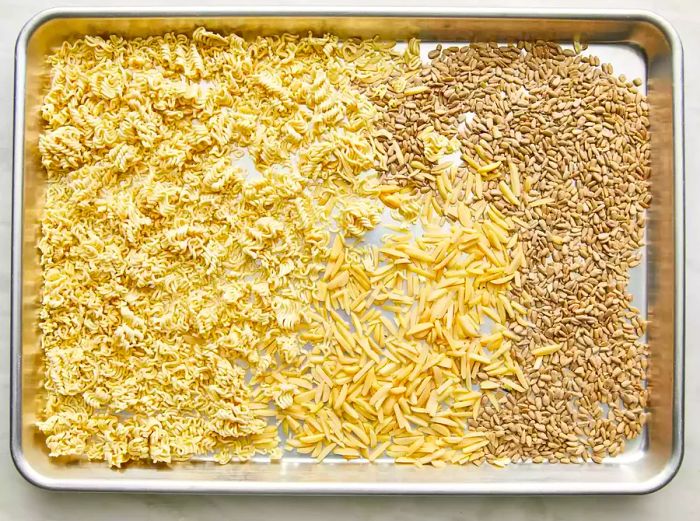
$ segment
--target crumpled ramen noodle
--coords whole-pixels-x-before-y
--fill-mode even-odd
[[[133,39],[88,37],[64,45],[50,56],[50,84],[41,111],[46,126],[38,144],[48,180],[39,246],[43,276],[40,323],[45,364],[45,401],[39,424],[52,456],[84,457],[119,466],[131,460],[170,462],[208,455],[223,463],[263,454],[279,459],[282,451],[274,416],[290,407],[309,383],[300,376],[307,361],[303,345],[314,339],[308,325],[318,319],[311,296],[328,263],[330,238],[327,218],[337,216],[337,228],[357,237],[377,225],[378,207],[362,198],[377,198],[373,166],[385,161],[373,126],[379,115],[370,98],[382,94],[382,85],[416,69],[415,43],[403,56],[384,41],[286,35],[248,39],[198,29],[192,33]],[[259,174],[244,166],[249,158]],[[353,202],[341,204],[352,193]]]

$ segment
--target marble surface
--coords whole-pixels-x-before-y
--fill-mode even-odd
[[[49,0],[0,0],[0,113],[4,116],[0,121],[0,270],[0,432],[0,521],[11,520],[128,520],[133,521],[234,519],[335,520],[355,519],[452,520],[471,518],[487,521],[498,519],[580,520],[661,519],[667,521],[700,520],[700,379],[689,377],[686,386],[686,446],[684,463],[676,478],[662,490],[648,496],[630,497],[475,498],[377,497],[249,497],[128,495],[53,493],[41,490],[25,482],[15,470],[8,452],[9,329],[11,149],[13,88],[12,73],[15,38],[24,22],[38,11],[56,5]],[[700,159],[692,153],[700,137],[700,79],[698,53],[700,49],[700,4],[693,0],[624,0],[575,2],[571,1],[547,2],[540,0],[535,4],[565,7],[643,8],[652,10],[667,18],[680,33],[685,50],[685,105],[687,154],[686,161],[686,199],[689,203],[700,194]],[[700,242],[694,236],[700,222],[700,205],[687,204],[687,306],[689,318],[700,306]],[[700,372],[699,333],[691,327],[687,332],[686,374],[690,376]],[[504,0],[496,2],[460,2],[437,0],[435,6],[470,5],[529,6],[531,2]],[[100,2],[80,0],[69,0],[70,5],[131,5],[158,4],[158,0],[146,1],[128,0]],[[230,5],[234,2],[168,0],[167,5]],[[422,5],[426,3],[404,0],[385,4]],[[360,0],[352,5],[378,5],[377,1]],[[337,2],[328,0],[319,4],[326,7]],[[258,0],[256,5],[281,3]]]

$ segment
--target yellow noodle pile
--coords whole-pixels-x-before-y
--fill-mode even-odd
[[[118,466],[133,459],[167,463],[207,455],[222,463],[249,459],[257,453],[280,458],[284,447],[322,459],[329,454],[373,461],[386,454],[399,463],[434,464],[480,462],[493,433],[468,431],[465,422],[478,416],[483,397],[497,407],[505,392],[523,392],[529,384],[510,354],[512,334],[504,325],[525,311],[507,295],[524,259],[514,224],[482,199],[482,178],[498,177],[501,164],[482,165],[465,157],[473,171],[461,176],[448,158],[459,146],[428,127],[417,137],[428,158],[439,164],[428,173],[436,180],[437,193],[421,194],[379,184],[375,168],[381,169],[387,158],[375,126],[382,114],[371,100],[386,96],[389,90],[411,96],[405,82],[420,66],[418,41],[400,55],[390,42],[285,35],[248,40],[198,29],[191,36],[171,34],[141,39],[87,37],[64,45],[50,57],[51,83],[41,111],[47,125],[38,145],[49,180],[40,243],[43,286],[40,322],[45,363],[45,406],[39,423],[52,456],[85,457]],[[366,245],[365,236],[379,225],[386,208],[399,223],[379,247]],[[518,201],[519,183],[498,185],[505,199]],[[408,228],[420,220],[422,231],[417,237]],[[278,423],[288,437],[284,445],[278,437]]]
[[[512,341],[519,337],[505,326],[509,320],[523,320],[524,308],[509,298],[509,287],[525,260],[514,223],[479,196],[483,166],[476,163],[478,169],[457,180],[454,166],[437,173],[439,197],[426,197],[421,217],[422,231],[417,238],[410,230],[389,234],[381,247],[354,245],[337,234],[323,278],[315,294],[317,317],[305,338],[315,341],[305,372],[296,378],[304,392],[295,395],[293,404],[279,411],[283,427],[290,435],[285,447],[321,460],[331,453],[347,459],[365,458],[371,462],[386,454],[399,463],[443,465],[450,463],[481,462],[486,455],[485,446],[494,442],[494,433],[467,430],[467,420],[478,418],[483,397],[497,408],[507,392],[525,392],[529,385],[521,368],[511,356]],[[402,208],[411,200],[396,187],[383,186],[377,190],[389,207]],[[455,197],[465,187],[470,206]],[[488,455],[490,463],[503,466],[507,461]]]

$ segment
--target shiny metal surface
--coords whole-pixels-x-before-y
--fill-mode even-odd
[[[463,9],[446,11],[385,9],[347,9],[331,12],[271,9],[250,7],[217,9],[58,9],[42,12],[27,23],[17,40],[15,77],[12,283],[11,450],[16,466],[26,479],[41,487],[60,490],[228,493],[382,494],[521,494],[644,493],[659,489],[671,479],[680,465],[683,449],[684,252],[682,53],[679,38],[667,22],[651,13],[630,11]],[[38,110],[46,80],[45,54],[54,46],[68,38],[97,33],[137,36],[174,30],[187,31],[201,24],[216,30],[236,31],[246,36],[281,32],[331,31],[342,36],[380,36],[400,40],[414,36],[434,41],[545,39],[570,41],[576,36],[592,44],[618,45],[640,50],[645,61],[652,128],[653,203],[649,213],[646,288],[649,319],[651,414],[645,438],[620,457],[596,465],[512,465],[504,471],[490,467],[417,468],[387,464],[371,465],[344,462],[317,464],[293,457],[274,464],[262,462],[222,465],[211,462],[189,462],[166,466],[132,465],[123,470],[110,470],[101,463],[67,463],[49,459],[42,438],[33,427],[40,396],[41,364],[37,312],[41,280],[36,245],[45,178],[36,146],[42,122]]]

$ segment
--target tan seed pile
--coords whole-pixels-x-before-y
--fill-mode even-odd
[[[480,193],[461,193],[465,200],[482,197],[519,225],[527,262],[521,268],[521,281],[512,288],[513,298],[528,308],[529,324],[511,326],[523,339],[515,344],[514,359],[522,365],[531,386],[525,394],[508,393],[495,404],[483,399],[484,411],[470,427],[495,432],[495,439],[485,449],[494,456],[520,460],[571,462],[586,460],[601,461],[604,456],[620,454],[627,439],[638,436],[644,423],[648,394],[645,387],[647,346],[640,340],[646,327],[628,292],[629,270],[640,262],[646,208],[651,204],[647,181],[650,174],[648,104],[634,82],[612,75],[612,66],[544,41],[514,45],[480,44],[436,50],[430,54],[431,62],[404,90],[389,92],[377,102],[385,106],[384,125],[391,138],[382,142],[388,155],[384,181],[436,193],[440,191],[433,171],[438,165],[422,137],[428,129],[437,131],[446,142],[457,138],[463,155],[462,175],[475,171],[484,175]],[[489,174],[503,169],[509,182]]]

